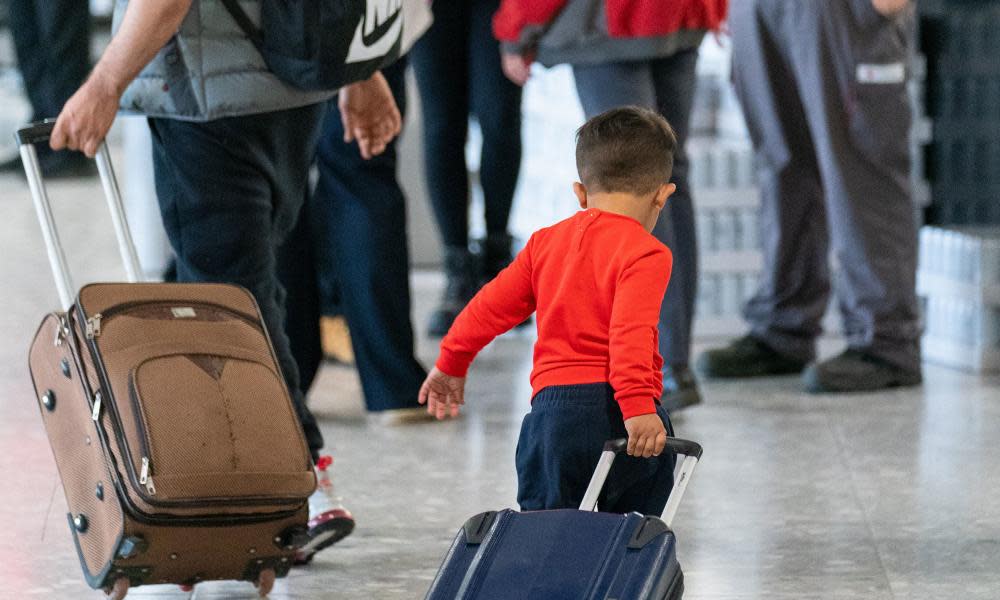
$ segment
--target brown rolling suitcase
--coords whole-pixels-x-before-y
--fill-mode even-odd
[[[16,135],[64,310],[45,316],[30,349],[30,367],[36,398],[58,467],[70,512],[67,519],[88,585],[123,596],[129,586],[159,583],[190,585],[207,580],[236,579],[256,582],[266,594],[276,576],[286,576],[307,525],[309,496],[317,485],[307,446],[254,297],[241,287],[218,284],[110,283],[85,285],[74,301],[69,294],[72,287],[39,170],[34,144],[48,140],[51,122],[24,127]],[[127,227],[106,144],[102,144],[96,158],[130,282],[139,279],[138,259]]]

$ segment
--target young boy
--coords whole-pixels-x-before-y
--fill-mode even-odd
[[[599,501],[601,511],[660,514],[672,487],[674,457],[671,452],[661,456],[670,427],[666,412],[658,405],[662,384],[657,328],[661,304],[673,264],[670,251],[650,233],[675,186],[669,183],[677,140],[669,124],[655,112],[637,107],[612,109],[587,121],[577,132],[576,162],[581,181],[572,185],[583,212],[534,234],[512,264],[484,287],[460,314],[442,342],[438,361],[422,386],[419,398],[438,419],[457,415],[464,398],[465,375],[476,354],[493,339],[537,312],[538,337],[534,351],[532,410],[523,421],[516,454],[519,504],[522,510],[576,508],[581,501],[606,440],[628,436],[628,455],[617,460]]]

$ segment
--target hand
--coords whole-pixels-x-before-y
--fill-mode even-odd
[[[449,416],[457,417],[459,413],[459,408],[464,402],[464,387],[466,379],[462,377],[455,377],[445,374],[435,367],[428,375],[419,392],[419,404],[427,404],[427,412],[441,421]]]
[[[512,82],[519,86],[524,86],[530,77],[531,64],[534,57],[512,53],[502,52],[501,61],[502,69],[506,77]]]
[[[339,92],[338,101],[344,132],[344,142],[348,143],[357,140],[362,157],[367,160],[383,152],[388,144],[401,131],[402,119],[400,113],[388,84],[381,72],[376,72],[371,78],[345,86]]]
[[[892,17],[904,10],[909,3],[909,0],[872,0],[872,4],[875,10],[886,17]]]
[[[647,458],[660,455],[666,445],[666,432],[662,421],[658,415],[653,413],[633,417],[625,420],[625,427],[628,433],[627,455]]]
[[[50,145],[53,150],[60,150],[66,148],[80,151],[89,157],[94,157],[100,144],[105,138],[112,125],[117,112],[121,94],[114,85],[95,71],[73,96],[66,102],[58,117],[50,139]]]

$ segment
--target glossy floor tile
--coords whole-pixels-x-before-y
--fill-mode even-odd
[[[705,403],[677,417],[677,434],[703,442],[706,453],[676,523],[689,600],[810,599],[1000,599],[1000,381],[928,366],[923,388],[877,394],[817,397],[803,394],[795,377],[736,383],[704,383]],[[359,522],[356,533],[277,585],[272,598],[410,599],[422,598],[455,532],[468,515],[514,504],[513,452],[520,421],[528,407],[531,335],[514,333],[485,350],[470,375],[466,413],[459,421],[388,428],[365,415],[354,371],[343,367],[325,367],[311,400],[335,458],[335,484]],[[0,597],[62,599],[101,597],[84,585],[65,523],[65,503],[49,448],[33,403],[25,352],[42,314],[57,304],[40,238],[24,185],[15,177],[0,178],[0,402],[4,403],[0,425]],[[96,182],[58,184],[53,190],[77,282],[121,277]],[[166,585],[136,589],[129,597],[213,600],[256,597],[249,583],[204,583],[191,595]],[[437,295],[440,276],[418,273],[414,278],[417,325],[421,326]],[[428,364],[434,357],[434,343],[421,339],[420,355]],[[823,352],[838,351],[836,340],[826,340]]]

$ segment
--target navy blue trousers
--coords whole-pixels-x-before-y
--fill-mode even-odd
[[[303,394],[309,390],[323,358],[318,323],[321,315],[339,309],[347,321],[367,408],[371,411],[416,407],[419,388],[427,373],[414,357],[414,340],[411,319],[405,199],[396,178],[396,142],[390,143],[383,154],[366,161],[361,157],[356,143],[344,144],[341,119],[335,98],[328,103],[316,156],[319,177],[316,188],[303,205],[296,227],[279,253],[278,272],[287,293],[288,310],[285,326],[298,367]],[[383,70],[401,113],[406,114],[405,59]]]
[[[606,441],[627,436],[622,415],[610,385],[602,383],[546,387],[533,398],[531,412],[524,417],[516,452],[516,464],[518,479],[518,502],[522,510],[540,510],[579,507]],[[598,508],[604,512],[624,513],[634,511],[642,514],[660,516],[673,486],[673,472],[677,456],[668,450],[659,456],[647,459],[621,455],[617,457],[599,499]],[[668,435],[673,436],[672,426],[665,410],[657,405],[657,413],[663,421]]]

